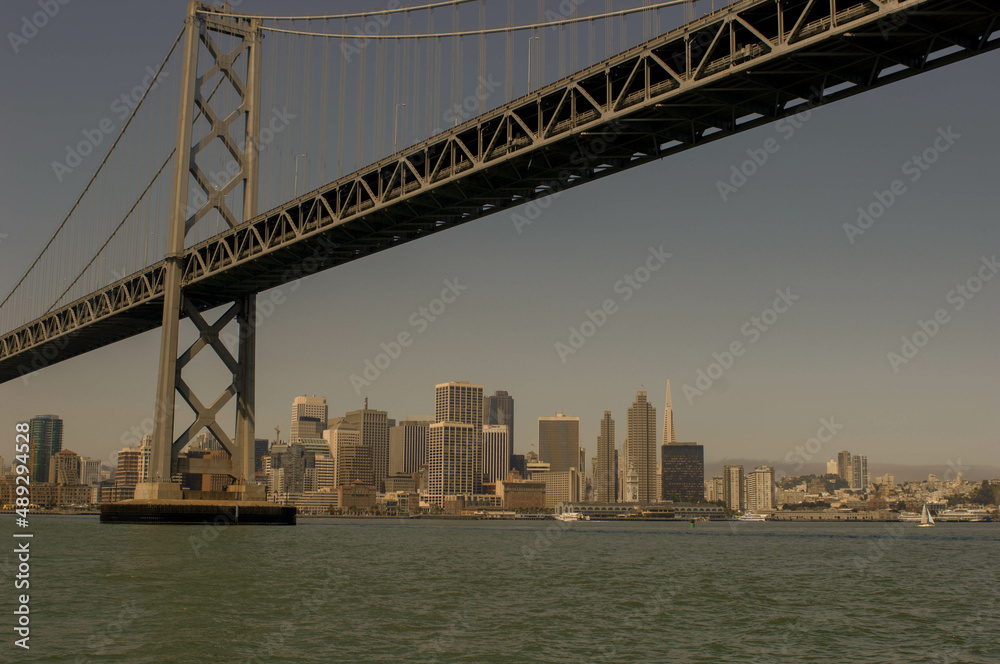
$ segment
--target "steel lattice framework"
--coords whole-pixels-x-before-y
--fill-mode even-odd
[[[1000,47],[1000,6],[986,0],[746,0],[660,36],[458,126],[184,250],[178,258],[188,315],[251,296],[261,291],[490,214],[827,103],[870,90]],[[165,260],[0,337],[0,383],[35,370],[160,326],[168,264]]]

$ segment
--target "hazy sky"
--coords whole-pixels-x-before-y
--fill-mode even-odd
[[[626,411],[637,390],[646,389],[661,421],[666,380],[671,378],[678,440],[703,443],[709,460],[737,457],[783,459],[817,433],[824,418],[842,426],[811,460],[824,461],[843,449],[868,455],[874,475],[880,460],[940,466],[997,464],[1000,279],[988,281],[969,299],[954,289],[977,276],[994,275],[981,260],[1000,256],[995,154],[1000,154],[996,76],[1000,55],[991,53],[817,110],[793,132],[772,124],[564,193],[520,233],[507,212],[308,278],[269,316],[258,331],[257,418],[259,435],[288,434],[291,400],[302,393],[327,396],[331,416],[361,407],[364,397],[396,419],[433,412],[433,385],[452,379],[484,384],[487,394],[503,388],[515,397],[518,452],[529,450],[537,438],[537,417],[560,412],[581,417],[582,443],[593,457],[601,413],[612,410],[619,446],[625,437]],[[50,165],[151,62],[159,62],[183,22],[185,2],[71,2],[16,54],[7,38],[0,47],[0,284],[6,295],[82,189],[89,172],[55,183]],[[41,413],[57,413],[65,419],[65,448],[106,459],[152,414],[160,334],[157,330],[0,386],[0,422],[13,440],[14,423]],[[358,396],[350,378],[401,332],[411,332],[414,342]],[[852,244],[844,228],[898,178],[907,190]],[[779,147],[747,182],[724,201],[718,186],[753,149]],[[616,305],[604,325],[563,363],[557,349],[608,298]],[[907,364],[892,366],[889,358],[941,308],[948,319]],[[466,288],[425,330],[411,316],[440,296],[448,279]],[[736,341],[743,352],[702,395],[684,392]],[[671,255],[627,301],[620,282],[661,249]],[[1,32],[15,31],[38,4],[12,1],[0,4]],[[752,321],[774,304],[780,290],[796,299],[763,332]],[[914,181],[912,158],[935,145],[947,150]],[[281,13],[314,8],[316,4],[282,3]],[[264,4],[247,2],[241,9],[263,12]],[[5,444],[0,452],[9,462],[13,449]]]

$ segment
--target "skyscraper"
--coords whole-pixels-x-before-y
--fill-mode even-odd
[[[744,485],[745,481],[744,474],[744,470],[742,465],[725,465],[723,475],[723,499],[727,508],[735,510],[744,510],[746,506],[745,502]]]
[[[505,391],[499,390],[492,396],[485,396],[483,400],[483,425],[506,425],[509,429],[509,436],[510,456],[513,456],[514,442],[514,399]]]
[[[596,502],[603,503],[612,503],[617,502],[616,488],[617,472],[615,441],[615,423],[611,416],[611,411],[605,410],[600,426],[600,434],[597,440],[597,465],[594,469],[594,489]]]
[[[63,430],[63,422],[58,415],[39,415],[29,420],[29,436],[31,455],[31,478],[33,482],[46,482],[49,476],[49,469],[51,457],[62,450]]]
[[[665,500],[671,500],[681,502],[698,502],[704,496],[704,446],[694,443],[670,443],[661,446],[662,474],[661,478],[662,488],[661,497]]]
[[[857,490],[866,491],[868,486],[869,480],[867,457],[863,455],[856,455],[852,457],[852,467],[851,488]]]
[[[289,443],[298,443],[300,438],[321,438],[323,432],[326,428],[328,409],[325,397],[311,396],[299,396],[294,399],[293,403]]]
[[[765,510],[772,510],[774,506],[774,467],[762,467],[756,468],[746,476],[746,485],[747,503],[746,507],[747,511],[758,513]]]
[[[482,443],[483,431],[483,387],[465,382],[449,382],[435,385],[435,423],[429,427],[428,442],[428,485],[430,502],[439,506],[443,506],[445,496],[452,495],[482,493],[483,461]]]
[[[538,417],[538,431],[539,459],[550,464],[550,472],[567,472],[571,467],[579,470],[580,454],[579,434],[580,422],[579,417],[566,416],[560,413],[553,417]]]
[[[851,458],[851,454],[845,450],[838,453],[837,458],[837,473],[840,478],[848,482],[848,486],[853,486],[852,478],[853,470]]]
[[[384,491],[384,479],[389,473],[389,429],[387,412],[367,408],[367,399],[363,410],[347,412],[344,418],[344,422],[353,426],[358,430],[360,436],[361,444],[371,449],[372,467],[372,481],[377,491]]]
[[[80,457],[71,451],[67,450],[62,450],[51,457],[50,464],[49,483],[61,485],[77,485],[81,484],[79,475],[80,461]]]
[[[507,425],[483,425],[483,468],[484,482],[494,483],[504,480],[510,470],[511,459],[509,442],[510,430]]]
[[[661,489],[656,483],[657,467],[657,442],[655,409],[646,400],[647,395],[645,391],[638,391],[635,400],[628,410],[628,439],[630,460],[633,462],[637,480],[637,491],[636,500],[641,503],[651,503],[659,500]]]
[[[674,424],[670,383],[668,378],[667,383],[665,406],[662,445],[676,442],[676,434]]]
[[[389,475],[404,474],[412,474],[418,471],[421,466],[427,463],[428,428],[431,421],[405,420],[390,429]]]
[[[482,492],[482,454],[481,445],[476,443],[477,437],[482,437],[482,429],[477,433],[472,425],[456,422],[437,422],[429,426],[428,447],[428,486],[429,502],[442,508],[445,497],[451,495],[473,494]]]

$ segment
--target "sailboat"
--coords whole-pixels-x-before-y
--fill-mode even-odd
[[[931,527],[935,525],[934,520],[929,511],[925,502],[922,510],[920,524],[919,522],[918,527]]]

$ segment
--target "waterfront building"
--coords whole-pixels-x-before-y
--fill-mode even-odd
[[[313,438],[321,438],[323,431],[327,428],[328,408],[326,398],[317,396],[298,396],[293,401],[291,425],[289,443],[297,443],[302,437]]]
[[[63,436],[63,420],[57,415],[48,414],[35,416],[29,420],[29,436],[31,479],[35,482],[45,482],[49,476],[50,461],[53,456],[62,450]]]
[[[615,423],[611,416],[611,411],[605,409],[600,426],[600,433],[597,439],[597,462],[593,469],[594,477],[594,501],[601,503],[610,503],[617,502],[616,487],[617,474],[616,470]]]
[[[389,475],[414,473],[427,462],[427,445],[430,421],[404,420],[389,430]]]
[[[553,471],[545,472],[534,472],[530,480],[544,483],[545,489],[545,507],[553,508],[560,503],[580,502],[580,475],[574,467],[569,470],[562,472]]]
[[[428,447],[428,502],[443,508],[445,496],[461,494],[482,494],[482,451],[480,441],[482,434],[482,427],[477,431],[475,426],[460,422],[447,421],[433,423],[429,428]],[[481,414],[481,410],[477,407],[476,411]]]
[[[539,481],[522,479],[518,471],[512,470],[503,481],[497,483],[496,491],[502,502],[504,509],[515,511],[536,511],[544,508],[546,503],[545,499],[546,483]]]
[[[387,412],[368,408],[367,398],[364,409],[348,412],[344,418],[344,423],[354,426],[358,431],[360,438],[361,444],[371,450],[372,466],[372,476],[371,485],[375,487],[377,491],[383,490],[384,480],[389,473],[389,425]]]
[[[96,485],[102,480],[101,473],[101,461],[98,459],[93,459],[81,456],[79,470],[79,483],[90,486]]]
[[[636,485],[636,501],[642,503],[651,503],[659,500],[661,489],[656,483],[657,465],[657,449],[656,416],[655,408],[647,402],[646,391],[638,391],[635,400],[628,410],[628,437],[629,457],[635,477]]]
[[[566,472],[572,468],[579,470],[580,448],[579,432],[580,428],[580,421],[579,417],[566,416],[560,413],[553,417],[538,417],[538,454],[540,461],[549,463],[552,472]]]
[[[742,465],[725,465],[723,475],[723,493],[722,498],[727,508],[741,511],[746,508],[744,484],[745,486],[744,470]]]
[[[775,492],[774,471],[773,467],[762,466],[756,468],[746,476],[747,511],[755,513],[773,510],[775,506]]]
[[[49,476],[48,480],[50,484],[63,485],[81,485],[79,474],[80,464],[80,456],[68,450],[62,450],[51,457],[50,463]]]
[[[507,476],[510,469],[511,456],[510,451],[510,429],[508,425],[483,425],[483,482],[494,483],[500,481]]]
[[[483,426],[490,425],[507,426],[509,431],[509,456],[513,456],[514,442],[514,400],[507,391],[499,390],[492,396],[484,396],[483,401]]]
[[[677,502],[696,502],[702,498],[704,493],[704,446],[694,443],[672,443],[661,445],[662,472],[661,476],[662,488],[660,496],[663,500],[671,500]]]

